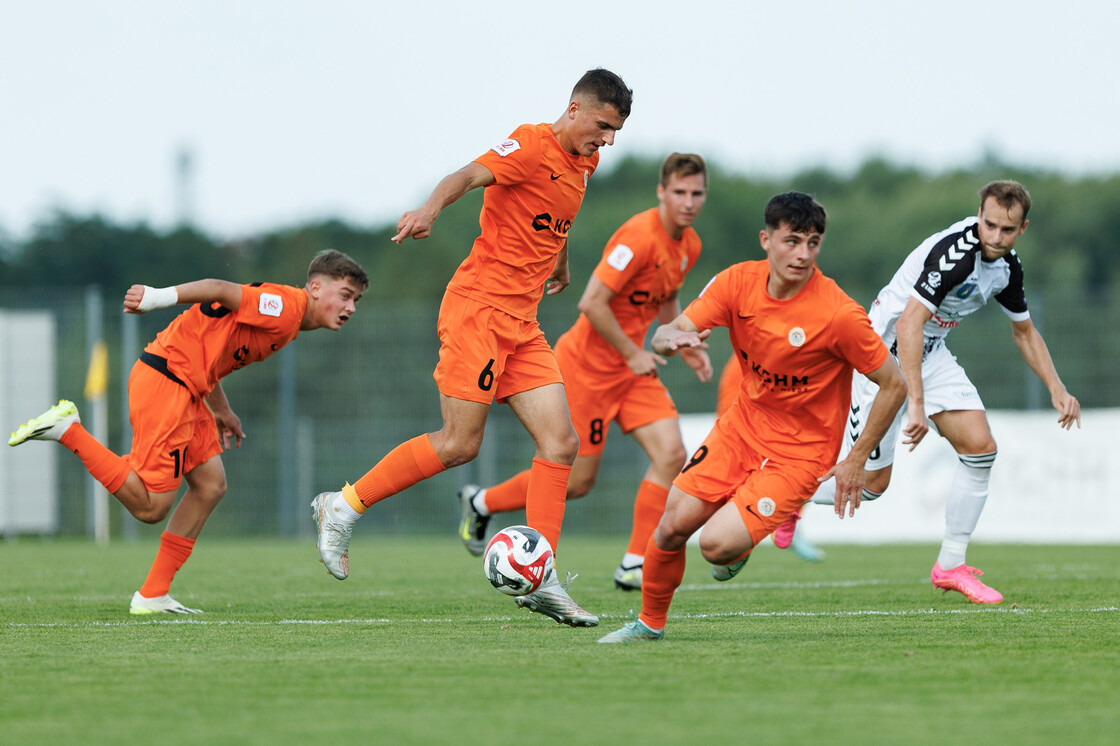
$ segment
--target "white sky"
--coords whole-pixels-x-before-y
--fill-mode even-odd
[[[0,18],[0,232],[21,239],[55,208],[169,228],[178,216],[174,163],[183,148],[194,153],[191,210],[197,226],[217,236],[236,237],[332,216],[365,226],[392,221],[424,199],[440,177],[477,156],[523,122],[554,121],[564,109],[572,85],[586,69],[602,65],[620,74],[635,91],[633,114],[601,162],[604,170],[630,152],[660,157],[672,150],[696,151],[726,170],[782,176],[815,164],[847,171],[871,153],[933,169],[973,164],[989,149],[1010,162],[1078,174],[1120,171],[1120,4],[1111,0],[924,2],[621,0],[614,2],[509,3],[463,0],[334,1],[212,0],[196,2],[28,0],[6,3]]]

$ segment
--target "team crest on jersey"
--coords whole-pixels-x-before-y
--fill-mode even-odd
[[[959,286],[955,292],[956,297],[963,299],[968,298],[978,287],[976,283],[968,282]]]
[[[688,257],[682,255],[680,268],[683,273],[687,269]]]
[[[589,171],[585,169],[583,176],[584,183],[584,187],[586,188],[588,183],[589,177]]]
[[[776,509],[776,503],[770,497],[763,497],[758,501],[757,506],[758,511],[761,516],[766,517],[772,516]]]
[[[801,347],[806,341],[806,334],[802,327],[793,327],[788,334],[788,341],[794,348]]]
[[[623,244],[618,244],[607,257],[607,261],[608,265],[616,270],[621,271],[627,267],[634,255],[632,250],[627,246]]]
[[[520,143],[515,139],[510,138],[491,149],[501,157],[508,155],[520,149]]]
[[[262,293],[259,298],[259,302],[258,309],[260,314],[275,317],[279,317],[283,310],[283,300],[281,296],[274,294],[266,293]]]

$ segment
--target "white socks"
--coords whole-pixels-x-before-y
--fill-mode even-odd
[[[810,500],[812,503],[826,505],[834,505],[836,489],[836,484],[835,479],[831,478],[820,485]]]
[[[330,506],[334,511],[337,517],[351,523],[356,522],[362,515],[355,510],[344,497],[340,491],[334,498]]]
[[[833,506],[835,502],[836,484],[835,479],[830,479],[821,485],[810,500],[811,503]],[[862,491],[861,501],[873,501],[884,493],[874,493],[865,488]]]
[[[966,454],[957,456],[960,461],[950,488],[946,506],[946,521],[944,538],[937,561],[945,571],[964,564],[967,546],[981,514],[989,493],[991,469],[997,454],[993,453],[972,455]]]
[[[642,566],[644,561],[644,556],[626,552],[620,566],[626,569],[631,569]]]
[[[485,501],[485,495],[487,490],[483,488],[476,493],[471,500],[474,509],[482,516],[490,516],[491,514],[487,508]]]

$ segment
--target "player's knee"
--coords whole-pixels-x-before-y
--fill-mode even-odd
[[[990,451],[976,454],[958,454],[958,458],[961,463],[966,466],[978,469],[991,469],[998,454],[992,441],[993,448]]]
[[[877,497],[881,496],[886,490],[890,483],[891,473],[889,469],[876,471],[867,473],[865,482],[864,495],[864,499],[876,499],[867,497],[867,493],[870,493]]]
[[[445,467],[449,468],[467,463],[475,459],[480,451],[482,441],[481,437],[475,437],[465,439],[445,440],[437,451],[437,455]]]
[[[593,476],[577,479],[570,479],[568,484],[567,493],[567,499],[578,499],[587,495],[596,483],[596,479],[594,475]]]
[[[686,545],[690,534],[681,530],[668,515],[663,516],[654,534],[654,541],[658,548],[665,551],[675,551],[679,550]]]
[[[562,455],[565,460],[563,463],[574,463],[576,456],[577,458],[580,443],[579,438],[574,429],[570,429],[566,437],[562,438],[559,445],[562,451]]]
[[[556,436],[545,443],[541,443],[538,447],[540,457],[552,462],[562,464],[571,464],[575,461],[579,448],[579,439],[574,429],[570,429],[566,434]]]
[[[146,524],[152,525],[162,522],[169,514],[173,502],[154,500],[150,498],[146,505],[130,510],[130,513],[138,520]]]
[[[678,443],[652,456],[651,461],[655,468],[670,475],[670,479],[676,476],[684,467],[688,458],[688,454],[683,443]]]
[[[212,505],[216,505],[225,495],[227,491],[227,482],[223,475],[221,478],[210,481],[199,490],[199,497],[206,502]]]
[[[703,532],[700,537],[700,550],[705,560],[711,564],[726,565],[733,563],[743,555],[745,548],[741,546],[733,545],[709,534],[709,532]]]

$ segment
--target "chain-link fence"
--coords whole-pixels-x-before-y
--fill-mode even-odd
[[[311,534],[308,503],[313,494],[358,478],[399,442],[440,427],[438,393],[431,375],[439,354],[435,330],[438,300],[388,304],[368,297],[342,332],[308,332],[272,358],[232,374],[222,384],[248,435],[241,448],[222,456],[230,489],[206,528],[207,535]],[[97,312],[97,291],[39,289],[1,290],[0,308],[50,310],[57,320],[58,397],[72,398],[81,407],[92,329],[98,329],[110,348],[109,446],[120,453],[128,450],[126,383],[129,368],[141,348],[174,316],[171,308],[139,317],[121,315],[118,299],[106,296]],[[1118,294],[1034,293],[1029,297],[1035,322],[1041,328],[1064,381],[1085,407],[1120,407],[1113,371],[1120,346]],[[458,520],[457,489],[466,482],[495,483],[530,465],[534,448],[529,436],[506,406],[492,408],[482,453],[474,463],[447,471],[375,506],[358,528],[363,531],[452,532]],[[1005,316],[993,307],[971,317],[949,337],[949,345],[973,378],[990,409],[1048,408],[1049,396],[1018,355]],[[640,447],[612,427],[598,483],[589,496],[568,506],[564,529],[578,532],[621,533],[629,530],[633,495],[647,465]],[[77,458],[59,456],[60,533],[80,536],[91,531],[87,492],[88,475]],[[712,411],[715,401],[715,383],[702,386],[679,360],[672,360],[662,374],[682,413]],[[541,323],[551,341],[574,322],[573,308],[545,301],[541,307]],[[114,504],[111,514],[112,536],[155,535],[163,527],[139,525]],[[726,334],[713,335],[711,355],[718,370],[730,354]],[[41,412],[54,401],[17,403],[25,419]],[[507,523],[521,522],[524,517],[512,514]],[[35,443],[20,448],[58,447]]]

